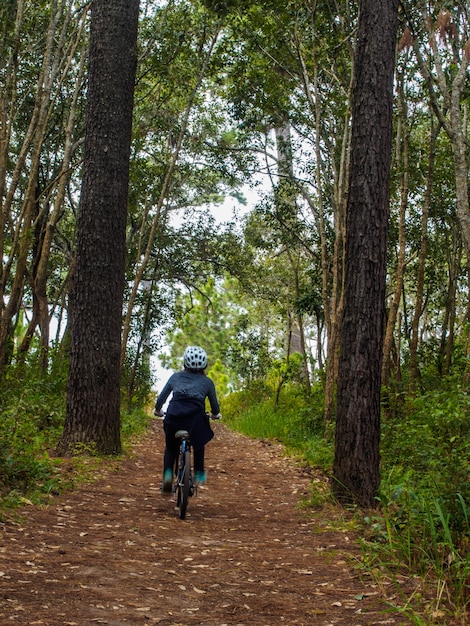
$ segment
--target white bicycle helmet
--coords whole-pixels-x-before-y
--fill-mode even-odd
[[[185,350],[183,360],[185,369],[200,370],[207,368],[207,355],[205,351],[200,347],[196,346],[188,346]]]

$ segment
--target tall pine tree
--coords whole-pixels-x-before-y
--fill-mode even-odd
[[[137,60],[136,52],[139,0],[92,0],[85,149],[78,227],[77,254],[70,303],[71,351],[66,420],[58,451],[62,454],[73,453],[77,444],[95,447],[99,453],[120,453],[120,358],[123,296],[125,272],[125,238],[134,86]]]
[[[382,351],[385,311],[386,261],[390,192],[390,168],[392,129],[393,81],[396,37],[398,22],[398,0],[361,0],[353,85],[351,158],[346,223],[344,306],[340,344],[339,374],[338,378],[335,453],[333,472],[333,490],[341,501],[355,502],[364,507],[374,506],[379,483],[380,397]]]

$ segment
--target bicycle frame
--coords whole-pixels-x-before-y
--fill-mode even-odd
[[[176,479],[173,486],[173,492],[180,519],[185,519],[189,497],[196,493],[196,484],[193,479],[191,457],[192,448],[190,439],[189,432],[185,430],[179,430],[175,433],[175,437],[180,440],[178,454],[175,460],[174,471],[174,475],[176,475]],[[208,419],[218,420],[222,416],[214,416],[206,413]]]
[[[174,435],[181,440],[178,458],[176,460],[177,471],[175,484],[173,489],[177,506],[179,510],[179,515],[180,519],[185,519],[188,501],[189,497],[193,495],[195,490],[191,466],[191,444],[188,431],[180,430]]]

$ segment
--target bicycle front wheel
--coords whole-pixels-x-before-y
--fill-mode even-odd
[[[179,508],[179,519],[185,519],[188,502],[189,498],[190,484],[190,453],[187,449],[184,453],[184,461],[178,485],[178,493],[177,504]]]

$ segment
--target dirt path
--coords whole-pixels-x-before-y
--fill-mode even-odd
[[[64,626],[159,624],[165,626],[209,625],[213,626],[332,625],[356,626],[409,623],[388,613],[377,588],[362,582],[349,558],[355,550],[353,539],[343,532],[331,530],[331,525],[318,514],[311,516],[297,507],[312,479],[282,455],[282,447],[248,439],[230,431],[222,424],[215,424],[216,439],[207,446],[208,484],[190,501],[186,521],[179,520],[172,499],[159,493],[163,443],[161,426],[157,421],[151,433],[136,447],[134,456],[124,461],[120,469],[76,491],[57,498],[45,509],[26,507],[22,523],[0,524],[2,539],[0,549],[0,624]]]

